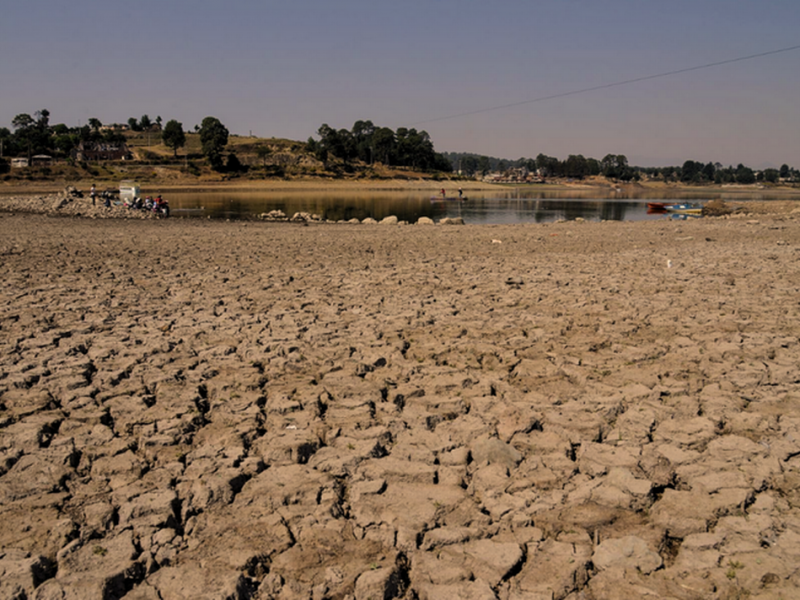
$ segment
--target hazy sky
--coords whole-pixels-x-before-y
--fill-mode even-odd
[[[306,140],[323,124],[348,129],[360,118],[394,129],[404,126],[427,130],[437,150],[473,152],[512,159],[542,153],[565,159],[569,153],[601,158],[609,153],[626,155],[633,165],[668,165],[690,159],[760,167],[785,163],[800,169],[800,50],[579,94],[453,118],[447,117],[800,45],[800,0],[229,0],[30,0],[4,3],[0,18],[0,126],[10,127],[14,115],[49,109],[52,123],[85,124],[92,116],[107,124],[145,115],[181,121],[187,131],[208,115],[218,117],[232,133]]]

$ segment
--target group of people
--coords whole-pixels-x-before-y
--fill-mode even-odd
[[[150,196],[148,196],[143,199],[141,197],[137,197],[130,199],[126,199],[123,204],[127,208],[141,210],[146,210],[169,217],[170,213],[169,205],[166,200],[162,199],[161,195],[159,195],[154,199]]]
[[[169,217],[170,211],[168,203],[159,194],[154,200],[150,195],[144,198],[138,197],[127,199],[123,202],[123,206],[130,209],[145,210]],[[111,207],[112,194],[106,190],[101,195],[105,207]],[[97,205],[98,194],[94,183],[89,192],[93,207]]]
[[[104,207],[110,207],[113,196],[108,190],[104,190],[103,192],[99,194],[103,201]],[[92,205],[96,206],[98,195],[95,184],[92,184],[90,191],[90,197],[92,201]]]
[[[459,199],[463,199],[463,191],[461,187],[459,187],[458,192],[458,197]],[[440,191],[440,195],[441,195],[443,199],[446,199],[446,191],[443,187]]]

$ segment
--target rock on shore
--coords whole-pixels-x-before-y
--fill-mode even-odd
[[[188,221],[58,219],[0,214],[0,598],[385,599],[790,598],[800,586],[800,304],[800,222],[797,214],[695,221],[464,227],[296,227],[289,224]]]

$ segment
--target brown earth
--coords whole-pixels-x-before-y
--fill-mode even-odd
[[[88,219],[0,214],[0,598],[253,599],[488,599],[791,598],[800,586],[800,216],[787,205],[782,213],[670,222],[481,226],[307,225],[169,220]]]

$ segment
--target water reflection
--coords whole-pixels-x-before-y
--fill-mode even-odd
[[[362,220],[369,217],[379,220],[392,215],[403,221],[416,222],[421,216],[438,220],[445,217],[461,217],[469,224],[488,224],[543,223],[580,218],[591,221],[611,220],[620,221],[664,219],[664,214],[648,214],[645,202],[649,200],[685,201],[703,202],[714,199],[731,200],[770,199],[768,195],[758,193],[747,195],[740,192],[710,192],[701,190],[677,193],[673,190],[631,189],[620,191],[601,189],[571,190],[547,190],[532,188],[519,188],[472,192],[467,202],[442,201],[435,195],[438,190],[409,192],[365,191],[334,192],[328,191],[283,191],[170,192],[167,196],[175,216],[233,219],[250,219],[277,209],[290,217],[298,211],[315,214],[328,221]],[[774,197],[787,200],[786,194]]]
[[[467,223],[484,224],[510,224],[531,222],[540,223],[554,222],[560,220],[573,220],[579,218],[590,221],[613,220],[641,220],[658,218],[662,215],[648,215],[645,203],[596,199],[592,200],[566,199],[562,200],[485,198],[472,200],[458,205],[438,203],[434,205],[434,214],[436,218],[461,216]]]

